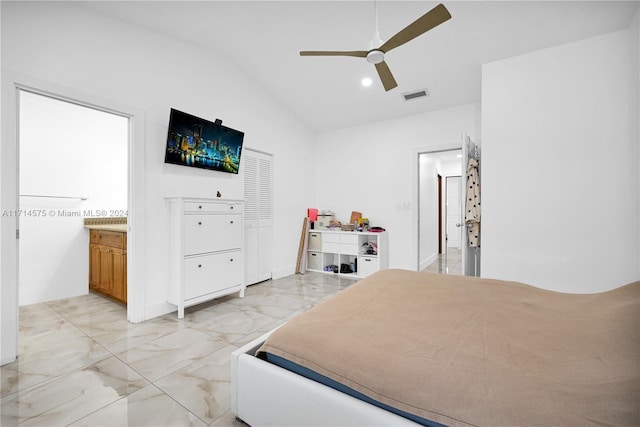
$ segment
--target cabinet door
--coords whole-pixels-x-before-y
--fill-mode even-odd
[[[205,214],[203,215],[185,215],[184,223],[185,231],[185,255],[192,255],[217,251],[242,248],[242,232],[241,215],[233,214]]]
[[[100,277],[100,249],[98,245],[94,244],[89,244],[89,258],[90,262],[89,269],[89,287],[92,289],[98,289],[99,285]]]
[[[126,302],[127,283],[126,262],[126,251],[118,249],[114,249],[111,251],[112,259],[112,291],[111,295],[115,298],[123,302]]]
[[[204,256],[192,257],[184,260],[185,288],[185,300],[187,300],[225,289],[242,283],[244,273],[241,260],[242,253],[239,251],[232,251]]]
[[[113,274],[113,266],[112,255],[111,253],[112,249],[106,246],[98,245],[99,255],[99,271],[98,290],[99,290],[108,294],[112,294]]]

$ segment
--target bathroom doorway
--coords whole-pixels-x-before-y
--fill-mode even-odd
[[[87,218],[99,218],[102,223],[117,217],[126,233],[126,220],[128,209],[128,172],[129,118],[87,106],[20,89],[18,124],[19,180],[18,219],[19,302],[21,306],[82,295],[88,293],[89,261],[89,229],[85,228]]]
[[[462,228],[455,224],[461,224],[463,216],[462,211],[462,150],[458,148],[439,151],[418,153],[419,170],[418,199],[419,271],[427,271],[448,274],[464,274],[462,267]]]
[[[0,171],[1,198],[3,207],[2,230],[3,249],[0,253],[0,269],[3,284],[0,301],[0,314],[2,334],[0,349],[0,364],[15,361],[18,351],[18,312],[20,303],[19,292],[19,261],[18,257],[20,232],[19,228],[20,202],[19,173],[20,97],[25,91],[77,105],[124,117],[128,120],[127,139],[127,209],[127,278],[128,282],[126,316],[128,321],[135,323],[145,320],[144,242],[144,209],[139,209],[144,203],[145,175],[144,110],[121,102],[46,81],[11,72],[3,73],[2,102],[4,107],[2,117],[3,143],[0,149],[2,164]],[[90,142],[92,135],[87,134],[85,139]],[[31,212],[37,215],[38,208]],[[76,128],[72,124],[70,133]]]

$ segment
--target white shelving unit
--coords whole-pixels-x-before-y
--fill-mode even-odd
[[[307,257],[307,270],[362,278],[380,270],[388,268],[388,232],[362,232],[331,230],[310,230],[309,235]],[[341,269],[342,265],[347,265],[356,271],[348,273]],[[335,266],[338,272],[336,273],[332,270],[325,270],[329,266]],[[371,253],[374,246],[376,253]]]

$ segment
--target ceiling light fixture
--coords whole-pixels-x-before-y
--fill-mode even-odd
[[[372,79],[368,77],[366,77],[361,80],[361,82],[362,86],[367,87],[371,86],[372,84]]]

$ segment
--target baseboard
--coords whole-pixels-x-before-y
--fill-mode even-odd
[[[274,270],[272,272],[272,279],[277,279],[291,275],[295,274],[295,267],[296,266],[292,265],[282,269]]]
[[[145,306],[144,321],[166,314],[178,311],[177,310],[177,307],[168,303],[164,302],[159,302],[151,304]]]
[[[436,253],[434,254],[433,254],[424,260],[420,263],[420,271],[422,271],[428,267],[431,264],[437,260],[438,256],[438,254]]]

